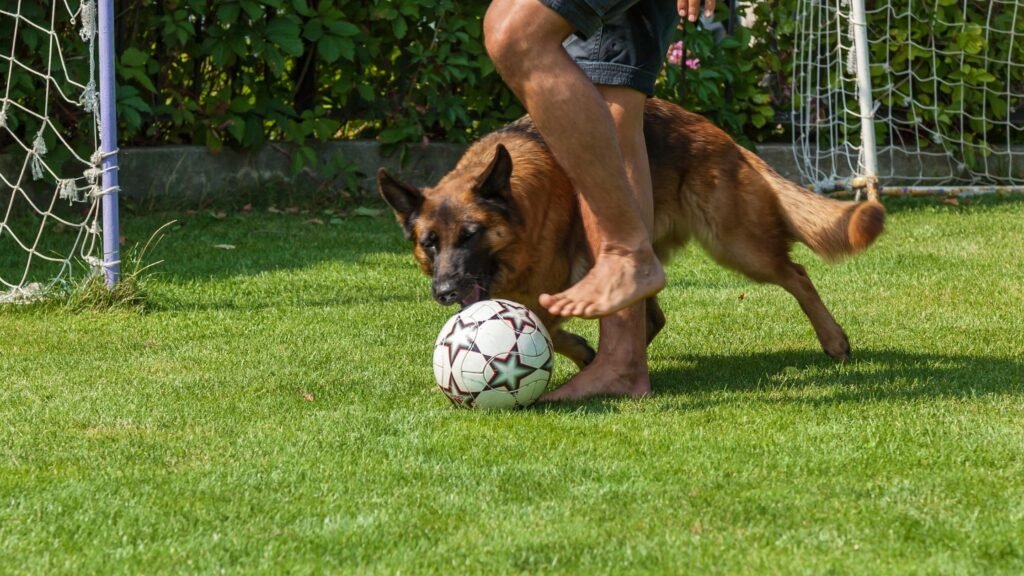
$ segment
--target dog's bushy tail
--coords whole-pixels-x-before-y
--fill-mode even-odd
[[[838,260],[846,256],[858,253],[871,245],[884,229],[886,211],[880,203],[871,201],[864,202],[842,201],[826,197],[798,185],[781,176],[754,154],[744,150],[747,160],[755,164],[774,190],[779,201],[788,228],[793,237],[805,244],[821,257],[830,260]]]

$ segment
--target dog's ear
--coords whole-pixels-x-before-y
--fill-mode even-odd
[[[511,181],[513,162],[510,154],[504,145],[498,143],[496,147],[494,157],[489,165],[479,178],[476,188],[476,193],[480,199],[510,216],[514,213],[514,206],[512,198]]]
[[[419,189],[396,179],[387,172],[384,168],[380,168],[377,177],[379,193],[394,211],[397,219],[404,231],[406,239],[412,240],[412,224],[423,203],[423,194]]]

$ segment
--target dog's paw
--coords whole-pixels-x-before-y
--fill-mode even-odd
[[[840,337],[831,342],[825,343],[823,341],[823,348],[826,354],[836,360],[843,361],[850,360],[852,353],[851,348],[847,337],[844,333],[840,333]]]

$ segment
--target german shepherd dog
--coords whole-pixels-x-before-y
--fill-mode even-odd
[[[555,350],[582,367],[592,361],[596,353],[583,338],[560,329],[564,319],[550,315],[538,302],[539,294],[562,292],[585,274],[591,261],[574,188],[527,116],[473,143],[454,168],[437,185],[422,190],[395,179],[382,168],[378,173],[379,193],[393,209],[422,272],[432,278],[433,298],[442,305],[468,304],[490,296],[521,302],[538,314],[550,332]],[[650,98],[645,108],[644,131],[652,175],[655,213],[653,247],[663,265],[693,237],[722,265],[740,272],[755,281],[775,283],[792,294],[808,317],[826,354],[844,360],[851,354],[847,336],[825,306],[803,267],[789,259],[791,243],[801,241],[821,257],[832,260],[866,249],[884,229],[885,209],[877,202],[854,203],[822,197],[783,178],[756,155],[736,144],[727,134],[702,117],[665,101]],[[665,325],[665,318],[654,297],[647,299],[647,339],[648,345]]]

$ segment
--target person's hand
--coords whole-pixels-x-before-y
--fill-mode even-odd
[[[700,4],[701,0],[677,0],[677,7],[680,18],[687,19],[692,22],[696,22],[699,16]],[[715,0],[704,0],[704,15],[709,18],[714,14]]]

